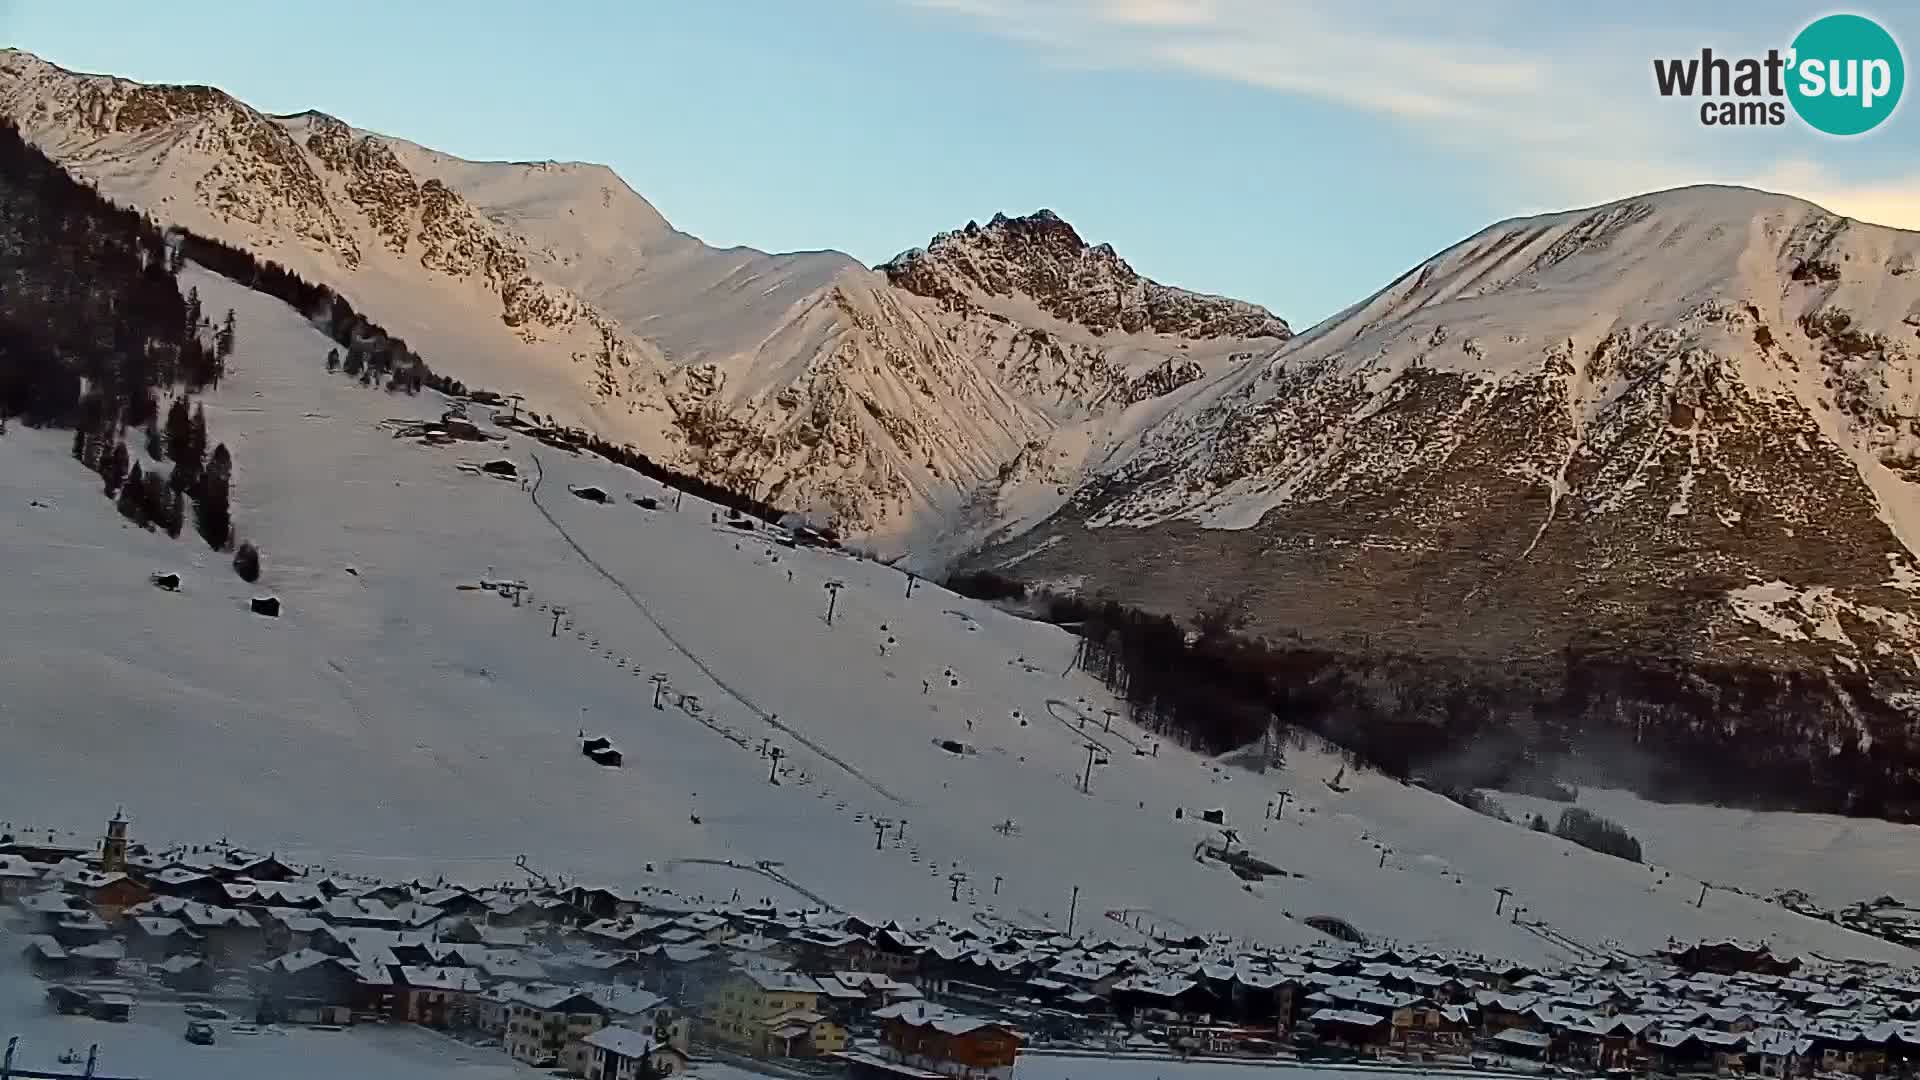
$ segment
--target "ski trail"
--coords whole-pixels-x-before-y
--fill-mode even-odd
[[[544,470],[537,455],[529,455],[537,473],[528,492],[536,509],[582,560],[615,587],[663,637],[676,650],[695,666],[718,688],[769,726],[784,733],[896,805],[911,805],[908,801],[893,793],[830,751],[776,718],[753,702],[742,692],[728,683],[692,650],[681,642],[622,581],[593,558],[552,515],[539,500],[538,491],[544,479]]]

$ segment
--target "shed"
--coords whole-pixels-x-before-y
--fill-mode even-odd
[[[621,766],[623,759],[622,753],[612,746],[609,740],[603,737],[593,737],[583,741],[582,753],[597,764],[612,767]]]
[[[277,597],[254,597],[250,603],[250,609],[253,613],[265,616],[277,618],[280,614],[281,604]]]
[[[179,591],[181,580],[177,573],[157,573],[151,576],[150,581],[157,587],[167,591]]]
[[[492,475],[511,478],[517,478],[519,474],[516,465],[513,461],[505,459],[498,459],[484,463],[481,467],[482,471]]]
[[[607,494],[603,489],[593,486],[585,486],[581,487],[570,487],[569,491],[576,496],[584,500],[604,504],[609,500]]]

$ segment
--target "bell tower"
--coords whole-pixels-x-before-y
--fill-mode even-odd
[[[127,864],[128,845],[127,824],[123,809],[117,809],[115,815],[108,823],[102,846],[101,869],[104,873],[126,872]]]

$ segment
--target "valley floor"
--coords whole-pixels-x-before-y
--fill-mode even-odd
[[[890,568],[824,551],[783,548],[691,497],[681,504],[636,474],[524,440],[436,447],[390,436],[383,419],[438,419],[444,399],[384,394],[323,371],[328,342],[289,309],[209,274],[188,270],[210,311],[235,307],[242,330],[230,377],[207,402],[212,430],[233,451],[238,534],[260,546],[267,571],[252,587],[191,536],[175,541],[122,524],[59,433],[14,429],[0,440],[0,609],[8,613],[0,664],[0,816],[10,825],[87,830],[124,805],[138,838],[153,844],[223,835],[290,860],[380,875],[519,883],[534,875],[703,896],[827,904],[876,917],[1037,924],[1117,935],[1170,926],[1276,945],[1325,940],[1304,919],[1334,914],[1380,940],[1555,962],[1709,936],[1767,940],[1776,950],[1912,962],[1910,951],[1729,892],[1695,906],[1698,868],[1632,865],[1469,812],[1433,794],[1376,776],[1350,774],[1344,793],[1327,786],[1337,762],[1317,749],[1290,750],[1284,768],[1258,775],[1189,754],[1120,719],[1104,731],[1109,697],[1070,667],[1073,638],[906,578]],[[1223,834],[1200,815],[1216,808],[1244,848],[1287,871],[1250,884],[1194,853]],[[1872,894],[1899,881],[1865,850],[1847,879]],[[625,757],[620,768],[599,768],[580,754],[581,733],[608,737]],[[506,457],[539,489],[468,470]],[[519,602],[470,586],[485,579],[525,582]],[[278,620],[250,614],[247,600],[270,593],[284,603]],[[160,570],[183,575],[178,594],[147,583]],[[604,506],[569,493],[586,484],[606,490]],[[1495,913],[1501,887],[1526,911]],[[1290,796],[1279,821],[1266,812],[1282,789]],[[654,709],[653,675],[666,677],[662,708]],[[841,584],[828,626],[829,583]],[[658,511],[630,500],[664,496]]]

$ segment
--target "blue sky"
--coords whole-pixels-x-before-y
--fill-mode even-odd
[[[1500,217],[1582,205],[1687,182],[1743,182],[1804,195],[1842,212],[1902,227],[1920,228],[1920,122],[1911,103],[1874,134],[1842,143],[1797,128],[1703,129],[1692,105],[1656,97],[1650,60],[1699,52],[1763,53],[1829,7],[1757,0],[1712,5],[1639,2],[1232,0],[547,0],[543,3],[330,0],[325,4],[0,0],[0,39],[68,67],[147,80],[212,83],[270,112],[319,108],[359,125],[471,158],[592,160],[610,164],[678,226],[713,242],[779,250],[834,247],[873,263],[973,218],[1050,207],[1161,281],[1258,300],[1302,327],[1359,299],[1434,252]],[[1920,17],[1892,4],[1846,9],[1880,17],[1914,57]]]

